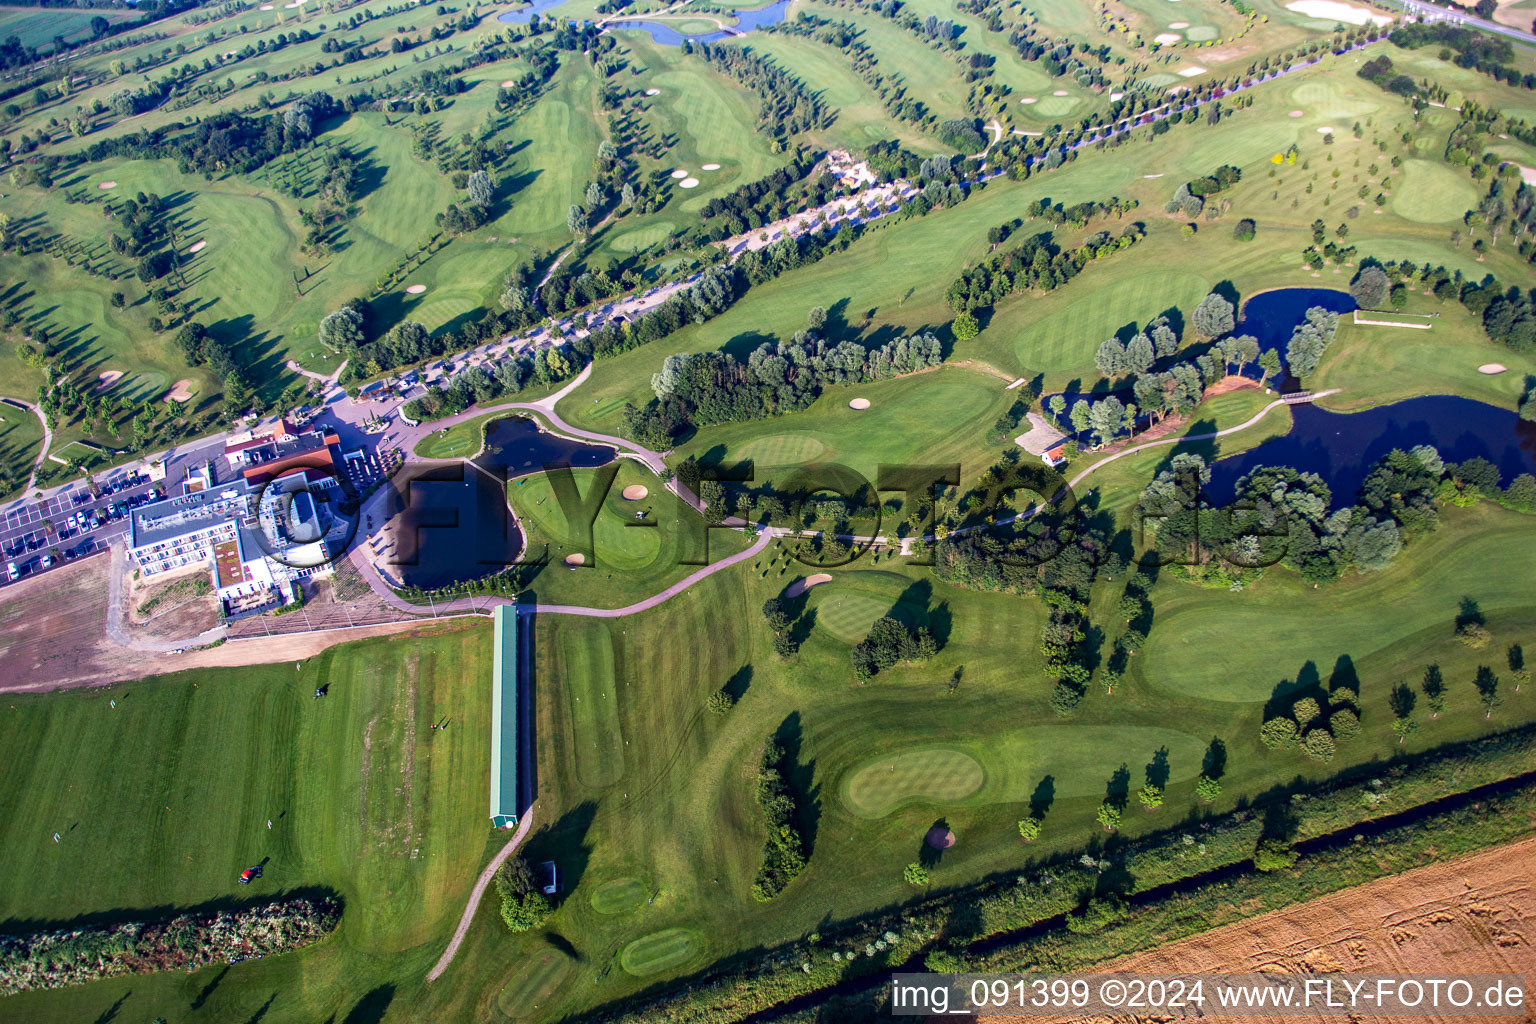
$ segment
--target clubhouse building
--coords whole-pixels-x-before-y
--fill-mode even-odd
[[[225,458],[239,476],[218,483],[212,464],[188,474],[182,493],[132,510],[128,540],[130,553],[146,577],[202,564],[209,568],[225,615],[232,618],[291,602],[296,584],[308,576],[329,572],[330,559],[345,543],[348,525],[331,514],[332,504],[341,498],[335,434],[296,434],[282,421],[264,436],[236,436],[226,444]]]

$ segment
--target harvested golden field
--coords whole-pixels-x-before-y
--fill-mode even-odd
[[[1448,972],[1528,973],[1536,969],[1536,841],[1535,837],[1442,864],[1431,865],[1168,944],[1164,947],[1100,965],[1099,971],[1137,973],[1236,972],[1444,974]],[[1104,1024],[1153,1018],[1117,1015],[1082,1019]],[[1449,1014],[1413,1016],[1415,1022],[1463,1020]],[[1274,1021],[1276,1016],[1221,1016],[1222,1021]],[[1038,1023],[1042,1018],[992,1016],[983,1019],[995,1022],[1013,1021]],[[1340,1020],[1320,1014],[1287,1016],[1285,1020]],[[1523,1016],[1490,1018],[1501,1020],[1536,1020],[1528,1005]],[[1357,1018],[1385,1023],[1389,1016]]]

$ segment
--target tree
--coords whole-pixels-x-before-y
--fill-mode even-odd
[[[1261,384],[1267,387],[1270,377],[1277,375],[1282,367],[1278,351],[1274,349],[1267,349],[1259,356],[1258,364],[1262,371]]]
[[[1432,718],[1438,718],[1445,705],[1443,676],[1438,664],[1431,664],[1425,671],[1421,686],[1430,709]]]
[[[1215,338],[1231,331],[1235,325],[1234,307],[1226,298],[1214,292],[1207,295],[1197,306],[1192,315],[1192,322],[1197,333],[1206,338]]]
[[[1255,868],[1262,872],[1270,872],[1294,865],[1298,856],[1293,848],[1281,839],[1271,837],[1261,839],[1256,845],[1253,860]]]
[[[466,186],[469,201],[475,205],[483,208],[489,207],[493,199],[494,188],[489,174],[483,170],[476,170],[470,174]]]
[[[232,419],[244,414],[251,402],[252,392],[239,369],[229,372],[224,381],[223,392],[225,411]]]
[[[1358,735],[1360,731],[1360,724],[1359,719],[1355,712],[1347,708],[1343,708],[1333,713],[1329,719],[1329,728],[1336,740],[1344,740]]]
[[[1089,423],[1101,445],[1105,444],[1117,436],[1123,426],[1125,417],[1125,407],[1119,399],[1112,395],[1093,404],[1089,413]]]
[[[1295,722],[1287,717],[1276,717],[1267,721],[1261,726],[1260,739],[1265,747],[1272,750],[1292,745],[1297,740],[1297,730]]]
[[[1249,218],[1244,218],[1239,221],[1234,230],[1234,236],[1238,241],[1248,242],[1253,240],[1256,236],[1256,225],[1255,221]]]
[[[915,886],[925,886],[929,884],[930,876],[928,869],[921,864],[913,861],[905,867],[903,875],[905,881],[909,884]]]
[[[1304,728],[1321,715],[1321,710],[1316,699],[1309,697],[1305,697],[1295,702],[1292,708],[1292,714],[1300,728]]]
[[[1219,796],[1221,792],[1221,787],[1218,780],[1208,775],[1202,774],[1198,779],[1196,785],[1196,794],[1201,801],[1209,804],[1214,802]]]
[[[586,205],[588,209],[595,210],[600,208],[605,197],[603,190],[597,182],[592,182],[587,187],[585,193]]]
[[[1474,684],[1478,692],[1479,703],[1485,709],[1485,718],[1491,718],[1493,711],[1499,707],[1502,701],[1498,694],[1499,679],[1489,666],[1479,666],[1475,677]]]
[[[497,890],[501,898],[501,915],[509,930],[517,933],[539,927],[554,909],[534,879],[531,869],[521,854],[517,854],[504,863],[495,876]]]
[[[1148,781],[1138,792],[1138,800],[1146,811],[1150,812],[1158,810],[1164,803],[1164,792],[1162,788]]]
[[[567,225],[571,233],[582,238],[587,234],[589,227],[589,217],[587,212],[581,205],[573,204],[568,209]]]
[[[1391,283],[1386,274],[1380,267],[1372,265],[1364,268],[1350,284],[1349,289],[1358,306],[1367,309],[1382,309],[1388,303],[1391,287]]]
[[[1061,417],[1066,407],[1066,401],[1064,396],[1060,394],[1051,396],[1048,404],[1049,409],[1059,426],[1061,422]]]
[[[1311,759],[1325,763],[1331,761],[1336,751],[1336,745],[1333,737],[1326,729],[1316,728],[1307,733],[1302,744],[1303,752]]]
[[[957,342],[962,342],[974,339],[979,333],[979,324],[976,317],[971,312],[962,312],[955,317],[951,324],[951,332]]]
[[[338,352],[361,345],[364,340],[363,329],[363,316],[360,310],[352,306],[345,306],[322,318],[319,324],[317,333],[319,341],[328,348]]]
[[[1120,825],[1122,815],[1120,808],[1114,804],[1107,801],[1101,804],[1095,819],[1104,827],[1105,831],[1112,832]]]
[[[1086,400],[1079,399],[1072,407],[1070,414],[1070,420],[1075,433],[1082,433],[1088,429],[1090,420],[1090,406]]]
[[[807,321],[810,329],[819,331],[824,325],[828,314],[823,306],[812,306],[807,315]]]
[[[708,701],[708,709],[713,713],[719,715],[725,714],[731,710],[736,702],[735,696],[722,688],[712,693]]]
[[[1018,821],[1018,830],[1022,839],[1027,842],[1033,842],[1041,834],[1041,821],[1032,815]]]

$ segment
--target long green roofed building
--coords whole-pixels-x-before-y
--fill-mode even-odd
[[[492,731],[490,780],[490,814],[494,827],[512,827],[518,820],[518,780],[517,775],[518,745],[517,741],[518,691],[517,610],[504,604],[496,608],[493,615],[494,631]]]

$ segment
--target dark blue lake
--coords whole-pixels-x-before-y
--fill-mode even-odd
[[[1338,313],[1352,312],[1357,305],[1347,291],[1318,288],[1290,288],[1262,292],[1251,297],[1242,306],[1240,319],[1234,333],[1255,336],[1262,349],[1277,348],[1283,356],[1295,326],[1304,320],[1307,309],[1316,306]]]
[[[1462,462],[1481,455],[1499,467],[1504,485],[1520,473],[1536,473],[1536,424],[1522,421],[1515,412],[1464,398],[1433,395],[1354,414],[1329,413],[1310,404],[1294,406],[1292,431],[1238,456],[1214,463],[1209,491],[1210,500],[1220,505],[1232,501],[1239,478],[1260,466],[1288,466],[1320,476],[1332,489],[1335,508],[1350,505],[1371,467],[1394,448],[1408,449],[1422,444],[1434,445],[1446,462]]]
[[[554,464],[586,469],[607,464],[617,456],[614,448],[571,440],[541,431],[533,420],[510,415],[489,424],[485,449],[477,458],[436,465],[413,464],[393,478],[387,508],[394,545],[381,559],[391,573],[408,585],[431,589],[493,575],[514,563],[524,548],[524,539],[507,506],[506,481],[543,472]]]

